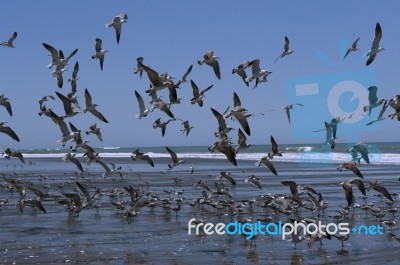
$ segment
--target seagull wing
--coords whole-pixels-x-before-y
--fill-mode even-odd
[[[211,62],[207,62],[207,64],[213,68],[215,74],[220,81],[221,77],[219,62],[216,60],[215,60]]]
[[[47,49],[51,56],[52,57],[52,61],[55,61],[59,59],[59,54],[57,50],[53,47],[45,43],[42,43],[43,46]]]
[[[92,98],[88,90],[86,88],[85,91],[85,100],[86,108],[87,108],[93,105],[92,102]]]
[[[199,89],[195,82],[192,80],[191,79],[191,84],[193,92],[193,96],[194,98],[198,98],[199,96]]]
[[[191,65],[187,70],[185,74],[183,75],[182,80],[186,80],[187,77],[190,73],[193,67],[193,65]]]
[[[66,114],[67,115],[72,113],[73,111],[71,106],[72,104],[70,100],[71,99],[69,99],[60,93],[59,92],[55,92],[56,94],[62,102],[63,104],[64,110]]]
[[[372,48],[370,49],[374,49],[378,50],[380,45],[379,44],[382,37],[382,31],[381,27],[379,23],[377,23],[376,26],[375,30],[375,34],[372,44]]]
[[[74,157],[70,157],[69,160],[76,165],[77,168],[82,172],[83,172],[83,169],[81,164],[78,159],[73,156]]]
[[[102,40],[100,38],[96,38],[95,50],[97,53],[101,51],[102,49]]]
[[[13,130],[9,127],[5,126],[6,127],[0,127],[0,132],[4,133],[11,137],[13,139],[18,142],[20,142],[20,139],[19,138]]]
[[[252,67],[252,74],[254,75],[260,73],[261,69],[259,65],[260,61],[259,59],[257,59],[253,60],[250,64]]]
[[[238,120],[238,121],[242,127],[243,129],[246,133],[246,134],[250,136],[251,134],[249,125],[247,119],[243,114],[240,113],[233,116]]]
[[[359,36],[353,43],[352,46],[353,49],[356,49],[357,48],[357,44],[360,38]]]
[[[140,113],[142,113],[146,110],[145,107],[144,101],[140,94],[135,90],[135,95],[138,101]]]
[[[143,68],[146,72],[147,74],[149,79],[153,86],[158,86],[163,84],[163,83],[157,72],[141,63],[142,62],[138,62],[138,65]]]
[[[4,101],[0,103],[0,105],[4,106],[8,112],[11,117],[12,115],[12,109],[11,105],[9,101]]]
[[[235,91],[234,93],[233,100],[234,104],[234,108],[239,107],[241,107],[241,102],[239,97],[236,93]]]
[[[95,109],[90,110],[90,112],[96,117],[102,121],[106,123],[109,123],[105,117],[104,117],[102,113],[101,113],[97,110]]]
[[[76,49],[72,52],[71,53],[65,60],[67,63],[78,51],[78,49]]]
[[[275,140],[272,135],[271,135],[270,139],[272,148],[272,152],[274,153],[278,153],[278,146]]]
[[[176,163],[178,162],[178,159],[176,153],[172,150],[166,146],[165,147],[166,149],[169,153],[171,157],[173,162]]]
[[[211,110],[216,118],[218,122],[219,127],[219,131],[225,131],[227,128],[227,126],[224,118],[219,112],[212,108],[211,109]]]

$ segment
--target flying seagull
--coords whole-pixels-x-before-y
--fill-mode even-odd
[[[146,155],[142,152],[140,152],[140,149],[136,149],[136,150],[132,152],[131,157],[134,160],[139,159],[145,161],[150,165],[153,167],[154,167],[154,163],[153,160],[149,157],[151,156]]]
[[[69,161],[70,161],[75,164],[78,169],[82,172],[83,172],[83,169],[81,164],[77,158],[74,156],[77,154],[73,153],[75,154],[69,153],[68,153],[64,156],[63,160],[67,163]]]
[[[276,63],[276,62],[279,58],[283,58],[285,56],[292,54],[294,51],[289,48],[289,40],[287,36],[285,36],[285,39],[284,50],[281,55],[279,55],[277,59],[273,62]]]
[[[1,96],[0,94],[0,105],[5,107],[8,112],[11,117],[12,115],[12,108],[8,98],[5,97],[3,93]]]
[[[273,136],[271,135],[270,139],[272,151],[272,153],[269,153],[267,154],[270,160],[272,160],[274,156],[282,156],[282,152],[278,150],[278,145],[275,140]]]
[[[274,166],[270,161],[270,159],[268,155],[264,157],[263,157],[258,161],[256,163],[257,166],[260,166],[262,164],[266,166],[274,175],[277,175],[277,172]]]
[[[195,104],[196,102],[201,108],[203,105],[203,99],[205,95],[205,93],[213,87],[213,85],[208,86],[208,87],[200,92],[199,93],[199,89],[195,82],[192,80],[191,79],[191,84],[193,92],[193,97],[191,100],[191,104]]]
[[[72,117],[81,112],[74,111],[72,107],[72,103],[71,100],[60,93],[58,92],[56,92],[56,94],[61,101],[62,101],[65,113],[65,117],[64,115],[63,118]]]
[[[88,131],[84,132],[87,134],[85,135],[95,134],[97,137],[101,142],[103,141],[102,138],[101,132],[99,126],[98,128],[96,123],[90,126]]]
[[[137,99],[139,106],[139,110],[140,112],[137,116],[136,114],[136,118],[141,119],[142,117],[146,117],[150,111],[150,110],[145,108],[144,100],[143,99],[139,93],[135,90],[135,95]]]
[[[375,29],[375,34],[370,51],[368,51],[366,55],[367,55],[368,59],[367,58],[366,66],[370,65],[374,60],[377,54],[378,53],[383,50],[386,50],[380,46],[380,41],[382,37],[382,31],[381,27],[379,23],[377,23]]]
[[[289,105],[284,108],[286,112],[286,114],[288,118],[289,123],[290,125],[290,109],[291,111],[294,107],[294,106],[298,105],[296,106],[304,106],[304,105],[299,103],[295,103],[290,105]]]
[[[1,155],[4,156],[5,154],[5,157],[8,161],[11,157],[14,157],[19,158],[21,162],[25,164],[25,161],[23,156],[21,152],[13,150],[14,149],[9,148],[5,148]]]
[[[143,59],[143,57],[139,57],[135,60],[137,60],[137,66],[134,68],[133,73],[133,74],[137,74],[139,73],[140,78],[142,78],[143,70],[144,70],[140,65],[139,63],[143,64],[144,57]]]
[[[255,79],[257,83],[259,79],[265,77],[263,76],[267,76],[272,73],[273,72],[271,72],[267,70],[262,70],[259,65],[260,64],[260,60],[258,59],[254,59],[250,64],[252,68],[252,72],[251,76],[247,77],[245,80],[245,82],[250,82]]]
[[[83,111],[84,113],[89,112],[102,121],[106,123],[108,123],[107,119],[95,108],[100,105],[96,104],[93,104],[92,102],[92,98],[87,89],[85,89],[85,99],[86,107]]]
[[[93,56],[92,54],[92,59],[99,59],[100,63],[100,67],[102,71],[103,69],[104,57],[106,52],[110,52],[107,50],[102,48],[102,40],[100,38],[96,38],[95,50],[96,52]]]
[[[78,61],[76,61],[72,75],[72,77],[67,81],[71,83],[71,88],[72,92],[76,92],[77,90],[76,86],[76,82],[79,78],[78,79],[77,74],[79,70],[79,65]]]
[[[194,126],[192,126],[189,124],[189,120],[185,120],[187,121],[183,121],[181,125],[185,126],[183,127],[185,128],[180,130],[184,133],[186,132],[186,135],[187,137],[190,132],[193,127],[194,129]]]
[[[348,48],[346,53],[343,59],[343,60],[347,57],[350,52],[354,51],[358,51],[360,49],[357,46],[358,40],[359,42],[360,37],[359,37],[353,42],[352,47]]]
[[[61,50],[59,51],[50,45],[46,44],[47,43],[42,43],[42,44],[49,53],[52,58],[52,62],[48,65],[49,70],[54,65],[59,68],[59,71],[65,67],[68,63],[69,60],[77,53],[78,49],[76,49],[65,59],[62,51]]]
[[[240,149],[245,149],[251,146],[253,144],[247,144],[246,141],[247,139],[245,135],[239,127],[238,134],[238,142],[239,146],[238,146],[235,151],[236,155],[238,153]]]
[[[344,168],[348,170],[351,170],[355,175],[361,178],[363,178],[363,176],[359,169],[358,168],[355,162],[344,162],[346,163],[342,163],[337,169],[337,170],[342,171],[343,167]]]
[[[113,27],[114,28],[116,32],[116,37],[118,45],[119,44],[121,32],[121,28],[123,23],[128,22],[128,17],[126,13],[120,13],[119,15],[115,16],[112,22],[106,24],[106,27],[111,28],[109,27]]]
[[[18,142],[20,142],[20,140],[18,136],[16,134],[10,127],[6,126],[3,125],[7,123],[3,121],[4,122],[0,122],[0,132],[3,133],[7,134],[9,136],[13,139]]]
[[[13,37],[10,37],[8,41],[0,43],[1,46],[5,46],[11,48],[15,48],[14,44],[13,46],[13,42],[17,37],[17,32],[14,32],[12,36]]]
[[[154,129],[159,128],[163,129],[162,130],[162,136],[164,137],[166,130],[166,126],[167,126],[169,122],[177,120],[175,118],[169,119],[169,120],[165,122],[161,122],[161,118],[159,118],[153,123],[153,127]]]
[[[389,105],[388,101],[386,100],[385,100],[382,106],[382,108],[379,114],[378,115],[377,119],[375,119],[370,122],[369,122],[366,124],[367,126],[377,122],[381,121],[385,119],[385,117],[383,117],[384,113]]]
[[[369,157],[369,153],[367,147],[364,143],[360,141],[352,146],[351,148],[347,149],[347,151],[352,153],[353,160],[354,162],[358,160],[360,163],[360,159],[363,158],[365,162],[369,164],[370,162]],[[361,156],[361,157],[358,156],[358,152]]]
[[[237,74],[241,77],[243,81],[246,85],[247,86],[249,86],[249,84],[250,83],[246,82],[247,75],[245,71],[246,68],[250,67],[250,61],[245,61],[232,70],[232,74]]]
[[[173,169],[175,166],[185,163],[185,161],[183,160],[179,160],[175,152],[166,146],[165,147],[166,149],[170,155],[172,160],[172,163],[168,164],[169,169]]]
[[[213,68],[215,74],[218,79],[220,80],[221,78],[220,68],[218,60],[219,59],[221,58],[214,56],[214,51],[212,50],[203,55],[203,59],[202,60],[198,60],[198,64],[201,65],[202,65],[205,63]]]
[[[378,100],[377,93],[378,89],[376,86],[372,86],[368,88],[369,92],[368,99],[369,103],[370,104],[363,107],[364,112],[368,111],[370,116],[370,114],[372,109],[377,107],[381,105],[385,100],[386,99],[382,99]]]

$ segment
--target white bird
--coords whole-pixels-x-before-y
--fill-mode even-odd
[[[252,68],[252,75],[246,78],[245,81],[246,82],[250,82],[255,79],[256,79],[256,83],[260,78],[262,78],[265,76],[267,76],[272,73],[273,72],[271,72],[267,70],[262,70],[259,65],[260,64],[260,60],[258,59],[254,59],[250,64]]]
[[[232,74],[233,74],[237,73],[242,79],[246,86],[249,86],[248,82],[246,82],[247,75],[245,69],[249,67],[250,67],[250,61],[245,61],[232,70]]]
[[[121,28],[123,23],[128,22],[128,17],[126,13],[120,13],[119,15],[115,16],[112,22],[106,24],[106,27],[111,28],[109,27],[113,27],[114,28],[116,32],[116,37],[118,45],[119,44],[121,32]]]
[[[350,52],[354,51],[358,51],[360,49],[357,46],[358,40],[359,42],[360,37],[359,37],[353,42],[352,47],[348,48],[346,53],[343,59],[343,60],[347,57]]]
[[[278,56],[278,58],[273,62],[276,63],[276,62],[279,58],[283,58],[285,56],[292,54],[294,51],[289,48],[289,40],[287,36],[285,36],[285,39],[284,50],[280,56]]]
[[[140,112],[137,116],[136,114],[136,118],[140,119],[147,116],[150,111],[150,109],[146,109],[145,106],[144,101],[140,94],[135,90],[135,95],[137,99],[139,106],[139,110]]]
[[[201,65],[205,63],[213,68],[215,74],[220,81],[221,78],[220,68],[218,60],[220,58],[216,56],[214,56],[214,51],[212,50],[203,55],[203,59],[202,60],[198,60],[198,64]]]
[[[106,123],[108,123],[107,119],[95,108],[100,105],[96,104],[93,104],[92,102],[92,98],[87,89],[85,89],[85,99],[86,107],[83,111],[84,113],[89,112],[102,121]]]
[[[92,59],[99,59],[100,65],[101,70],[103,70],[104,57],[106,52],[110,52],[107,50],[102,48],[102,40],[100,38],[96,38],[95,50],[96,52],[93,56],[92,54]]]
[[[381,27],[379,23],[377,23],[376,26],[375,30],[375,34],[370,51],[368,51],[366,55],[367,55],[368,59],[367,58],[366,66],[370,65],[374,60],[377,54],[378,53],[385,49],[380,46],[380,41],[382,37],[382,31]]]
[[[17,37],[17,32],[14,32],[12,36],[10,37],[8,41],[0,43],[1,46],[5,46],[11,48],[15,48],[14,44],[13,46],[13,42]]]

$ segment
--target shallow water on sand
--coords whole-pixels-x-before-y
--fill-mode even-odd
[[[281,180],[292,180],[301,185],[310,185],[322,195],[328,207],[320,217],[323,223],[336,222],[330,216],[335,215],[340,205],[347,205],[342,187],[338,183],[356,177],[349,171],[336,171],[337,165],[302,164],[273,161],[279,176],[274,176],[264,167],[256,167],[253,161],[238,161],[238,167],[233,167],[226,160],[198,159],[186,159],[186,163],[170,171],[165,170],[170,159],[159,158],[154,169],[141,161],[134,161],[124,158],[106,158],[105,161],[121,165],[127,174],[122,180],[119,175],[103,178],[101,168],[96,165],[90,167],[92,171],[84,176],[76,176],[72,163],[67,166],[57,158],[31,158],[33,165],[21,167],[6,166],[7,162],[0,160],[0,168],[7,178],[18,178],[33,183],[24,185],[46,190],[43,186],[48,186],[47,193],[79,192],[75,180],[88,186],[91,196],[98,186],[103,189],[102,206],[98,211],[94,208],[82,210],[78,218],[69,216],[65,206],[56,202],[63,198],[42,201],[47,214],[26,206],[21,214],[18,208],[19,194],[15,191],[9,191],[5,182],[0,180],[0,200],[7,198],[8,202],[0,208],[0,264],[22,263],[39,264],[70,263],[89,264],[285,264],[349,264],[400,264],[400,242],[389,237],[387,231],[382,235],[360,235],[351,232],[349,240],[344,242],[343,251],[340,241],[335,238],[323,241],[322,247],[317,243],[310,249],[304,240],[294,250],[294,244],[288,240],[284,241],[279,235],[258,235],[254,242],[239,235],[188,235],[188,221],[192,218],[207,217],[207,223],[229,222],[250,217],[254,220],[271,216],[274,222],[289,220],[286,215],[259,207],[262,200],[260,195],[271,194],[290,194],[289,188],[281,184]],[[129,207],[130,198],[123,188],[130,185],[136,188],[143,187],[144,191],[157,193],[160,199],[170,197],[179,198],[174,192],[167,194],[164,190],[183,191],[184,204],[178,213],[158,206],[153,214],[148,207],[142,207],[129,224],[124,217],[124,211],[118,212],[108,195],[113,188],[125,192],[115,198],[116,201],[126,200],[126,211]],[[230,172],[238,185],[234,186],[225,183],[233,200],[239,205],[245,199],[257,198],[252,208],[246,206],[242,214],[229,215],[226,210],[218,211],[207,205],[192,207],[186,203],[201,196],[202,190],[192,186],[197,180],[203,179],[212,191],[216,177],[223,170]],[[360,165],[366,186],[371,179],[380,179],[391,194],[400,191],[400,167],[387,165]],[[351,209],[347,222],[354,226],[379,224],[379,219],[358,208]],[[251,173],[261,177],[262,191],[244,181]],[[377,195],[376,191],[370,190],[367,202],[388,207]],[[318,214],[302,208],[293,218],[304,217],[316,217]],[[364,204],[356,187],[352,187],[358,204]],[[198,166],[192,175],[189,168],[195,161]],[[399,228],[397,224],[391,229],[393,234],[400,234]],[[387,212],[383,220],[393,220],[393,215]],[[36,198],[31,191],[27,190],[26,198]],[[173,177],[183,177],[182,183],[175,183]],[[224,201],[225,196],[214,197]],[[307,193],[301,197],[306,201]],[[150,185],[143,184],[146,180]]]

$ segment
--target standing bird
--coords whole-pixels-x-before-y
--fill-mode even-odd
[[[221,78],[220,68],[218,60],[219,59],[221,58],[214,56],[214,51],[212,50],[203,55],[203,59],[202,60],[198,60],[198,64],[201,65],[205,63],[213,68],[215,74],[220,81]]]
[[[343,59],[343,60],[347,57],[350,52],[354,51],[358,51],[360,49],[357,46],[358,40],[359,42],[360,37],[359,37],[353,42],[352,47],[348,48],[346,53]]]
[[[110,52],[107,50],[102,48],[102,40],[100,38],[96,38],[95,50],[96,52],[93,56],[92,54],[92,59],[99,59],[100,63],[100,67],[102,71],[103,69],[104,57],[106,52]]]
[[[172,160],[172,163],[168,164],[169,169],[173,169],[175,166],[185,163],[185,161],[183,160],[179,160],[175,152],[166,146],[165,147],[166,149],[170,155]]]
[[[1,46],[5,46],[11,48],[15,48],[14,44],[13,46],[13,42],[17,37],[17,32],[14,32],[12,36],[8,41],[0,43]]]
[[[289,105],[284,108],[286,112],[286,114],[290,125],[290,110],[292,110],[293,109],[295,105],[301,106],[305,106],[304,105],[299,103],[296,103]]]
[[[213,85],[209,86],[205,89],[200,92],[198,87],[193,80],[191,80],[191,84],[193,92],[193,97],[191,100],[191,104],[195,104],[196,102],[201,108],[203,105],[203,99],[205,95],[205,93],[213,87]]]
[[[370,65],[374,60],[377,54],[378,53],[383,50],[385,50],[384,48],[380,47],[380,41],[382,37],[382,31],[381,27],[379,23],[377,23],[376,26],[375,31],[375,35],[373,40],[371,49],[366,54],[368,58],[366,64],[366,66]]]
[[[95,108],[100,105],[96,104],[93,104],[92,102],[92,98],[87,89],[85,89],[85,99],[86,107],[83,111],[85,114],[87,111],[91,113],[96,117],[102,121],[106,123],[108,123],[107,119]]]
[[[1,96],[0,94],[0,105],[5,107],[8,112],[11,117],[12,115],[12,110],[11,105],[8,98],[5,97],[3,93]]]
[[[284,50],[280,56],[278,56],[278,58],[273,62],[276,63],[279,58],[283,58],[285,56],[292,54],[294,51],[289,48],[289,40],[287,36],[285,36],[285,39]]]
[[[106,27],[111,28],[109,27],[113,27],[114,28],[116,32],[116,37],[118,45],[119,44],[121,32],[121,28],[123,23],[128,22],[128,18],[127,14],[123,12],[116,16],[114,18],[112,22],[106,24]]]
[[[246,68],[250,67],[250,61],[245,61],[232,70],[232,74],[233,74],[237,73],[242,79],[246,86],[249,86],[249,84],[250,83],[246,82],[247,75],[245,71]]]

